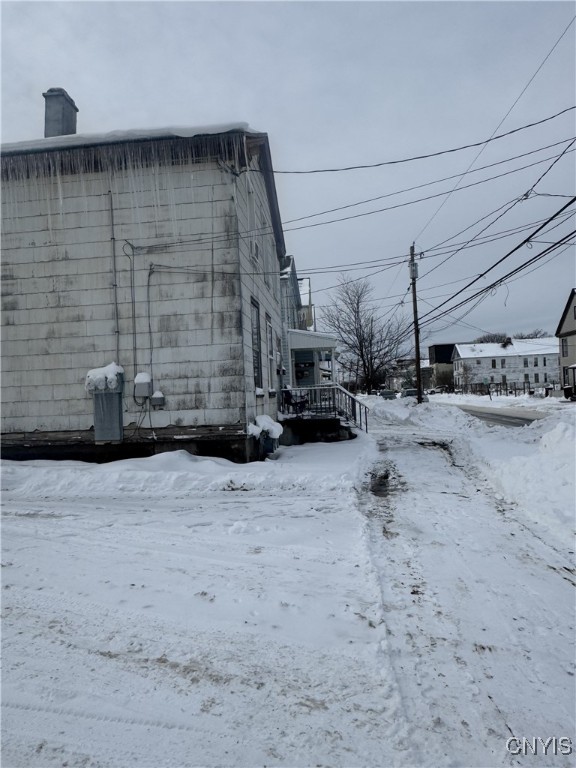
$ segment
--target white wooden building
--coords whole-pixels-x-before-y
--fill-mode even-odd
[[[219,453],[244,461],[256,457],[258,450],[250,426],[260,414],[276,418],[282,326],[279,272],[285,249],[267,135],[251,129],[245,124],[191,128],[116,132],[100,135],[58,135],[2,147],[2,265],[3,447],[98,443],[94,395],[84,387],[88,371],[114,363],[123,369],[120,441],[179,440],[193,452],[216,452],[214,446],[202,447],[208,438],[228,444]],[[61,95],[65,109],[75,104],[61,88],[46,93],[47,106]]]
[[[452,358],[454,366],[454,384],[456,388],[467,390],[474,385],[482,385],[497,384],[505,387],[538,388],[547,385],[558,385],[560,380],[560,369],[558,351],[558,340],[554,337],[528,339],[509,339],[504,343],[487,343],[455,344]]]
[[[562,384],[565,386],[571,386],[576,396],[576,289],[572,289],[570,293],[564,309],[556,332],[556,336],[558,340],[561,364]]]

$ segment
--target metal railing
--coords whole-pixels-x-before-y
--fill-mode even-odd
[[[282,390],[279,394],[279,411],[286,415],[300,416],[304,418],[316,418],[337,417],[350,422],[359,428],[368,431],[368,408],[343,387],[337,384],[327,384],[309,387],[300,387]]]

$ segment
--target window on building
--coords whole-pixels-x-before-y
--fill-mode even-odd
[[[503,357],[500,361],[500,366],[501,368],[505,368],[506,366],[506,361]]]
[[[252,342],[253,357],[254,381],[256,387],[262,387],[262,372],[261,349],[260,314],[259,304],[252,298],[251,305],[251,320]]]
[[[530,378],[528,373],[525,373],[524,376],[524,381],[528,383]]]
[[[505,386],[507,382],[506,375],[502,374],[501,377],[501,384]]]
[[[490,376],[490,382],[493,383],[494,383],[494,376],[492,376],[494,375]]]
[[[476,359],[476,363],[477,365],[481,365],[481,361],[480,359]]]
[[[546,373],[544,373],[544,382],[547,383],[548,381],[548,374]]]
[[[535,373],[534,376],[534,381],[535,383],[539,383],[539,373]]]
[[[569,382],[569,368],[567,367],[563,367],[562,372],[563,370],[563,384],[568,386]]]
[[[491,361],[491,366],[492,368],[496,368],[496,361],[497,360],[493,359]]]
[[[523,364],[526,369],[529,365],[529,363],[528,358],[524,358],[523,363]]]
[[[534,367],[538,367],[538,357],[534,357],[534,364],[533,362]]]
[[[543,367],[546,367],[547,363],[547,361],[546,357],[543,357]]]
[[[563,357],[567,357],[568,355],[568,339],[566,338],[562,338],[561,341],[561,356]]]
[[[276,369],[274,347],[274,336],[270,317],[266,315],[267,344],[268,364],[268,372],[269,378],[268,387],[274,389],[276,385],[276,378],[275,373]]]

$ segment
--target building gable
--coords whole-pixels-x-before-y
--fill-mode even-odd
[[[571,335],[576,333],[576,289],[573,288],[571,291],[554,336],[559,337],[565,335]]]

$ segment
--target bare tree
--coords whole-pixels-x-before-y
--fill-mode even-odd
[[[332,305],[321,310],[321,319],[324,327],[336,335],[342,347],[339,362],[351,381],[355,378],[359,386],[365,388],[369,391],[385,383],[387,372],[397,358],[404,356],[407,336],[407,324],[398,319],[383,319],[372,302],[373,289],[367,279],[359,280],[348,279],[346,275],[341,275],[339,284],[332,297]]]
[[[514,338],[519,339],[524,339],[543,338],[548,337],[551,335],[544,330],[536,328],[532,331],[528,332],[519,332],[514,334]]]
[[[507,333],[495,332],[485,334],[475,339],[472,343],[505,343],[507,338],[510,336]]]

